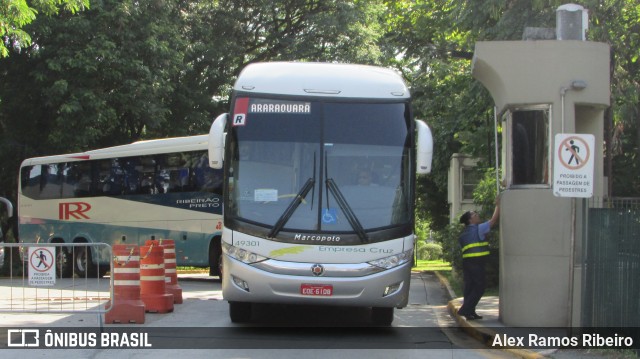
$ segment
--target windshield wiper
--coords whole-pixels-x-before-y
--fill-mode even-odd
[[[301,189],[296,195],[294,199],[280,217],[268,235],[268,238],[274,238],[280,231],[287,222],[291,217],[297,208],[309,192],[315,185],[315,181],[313,178],[309,178],[305,183]]]
[[[307,195],[311,189],[313,189],[315,185],[316,169],[315,171],[316,166],[315,153],[314,154],[313,177],[310,177],[305,183],[298,193],[296,194],[294,199],[280,217],[268,235],[268,238],[274,238],[281,230],[288,221]],[[313,205],[313,200],[315,193],[312,193],[312,207]]]
[[[369,243],[369,238],[365,232],[363,227],[355,214],[340,190],[334,180],[327,175],[326,184],[327,188],[335,198],[338,205],[345,215],[345,217],[360,239],[362,243]],[[326,167],[325,170],[326,173]]]

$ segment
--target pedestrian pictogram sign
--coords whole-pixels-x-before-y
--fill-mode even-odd
[[[553,192],[556,197],[578,197],[585,198],[592,197],[593,193],[594,163],[595,154],[594,153],[595,139],[593,135],[589,134],[556,134],[555,139]]]
[[[56,278],[55,275],[55,251],[54,247],[29,247],[28,255],[29,267],[29,286],[54,286]]]

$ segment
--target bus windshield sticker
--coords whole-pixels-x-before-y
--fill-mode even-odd
[[[236,99],[232,125],[235,126],[244,126],[246,123],[246,116],[249,102],[249,98],[243,97]]]
[[[277,202],[278,200],[278,190],[276,189],[256,189],[254,192],[254,201],[257,202]]]
[[[337,223],[337,212],[335,208],[323,208],[322,215],[322,223],[327,224],[333,224]]]

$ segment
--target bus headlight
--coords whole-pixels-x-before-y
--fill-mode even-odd
[[[413,249],[391,256],[376,260],[367,262],[374,266],[386,269],[391,269],[404,264],[408,262],[412,259],[413,255]]]
[[[222,242],[222,249],[224,253],[233,258],[246,264],[250,264],[266,260],[267,258],[246,250],[244,249],[233,246],[225,242]]]

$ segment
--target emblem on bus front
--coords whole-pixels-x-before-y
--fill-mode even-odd
[[[320,264],[314,264],[311,268],[311,270],[314,276],[322,276],[324,272],[324,267]]]

